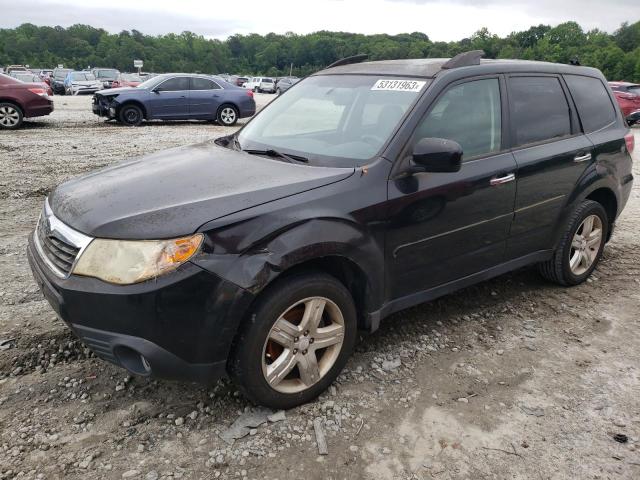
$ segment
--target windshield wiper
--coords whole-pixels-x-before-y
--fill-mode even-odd
[[[276,158],[280,158],[290,163],[294,163],[298,162],[303,163],[308,163],[308,159],[304,157],[296,155],[286,154],[278,151],[274,149],[260,150],[247,149],[242,151],[250,154],[259,155],[264,155]]]

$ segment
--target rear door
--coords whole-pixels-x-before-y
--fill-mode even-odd
[[[507,250],[507,259],[517,258],[537,251],[551,248],[553,243],[552,233],[564,206],[579,179],[593,161],[593,145],[581,131],[576,112],[563,80],[559,75],[526,74],[522,75],[511,75],[507,77],[510,109],[511,141],[517,166],[517,195],[513,222]]]
[[[151,113],[152,118],[169,119],[180,119],[189,117],[189,77],[174,77],[166,80],[154,88],[147,103],[148,109]]]
[[[221,102],[221,94],[223,91],[220,85],[211,79],[196,77],[190,77],[189,106],[190,118],[201,119],[214,119]]]

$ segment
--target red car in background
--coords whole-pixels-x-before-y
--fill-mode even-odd
[[[111,83],[111,88],[126,87],[137,87],[143,80],[136,74],[132,74],[122,73]]]
[[[640,111],[640,85],[627,82],[609,82],[609,85],[613,92],[625,118],[635,112]]]
[[[53,95],[53,91],[50,85],[46,82],[39,76],[35,74],[22,72],[14,71],[10,76],[22,82],[38,84],[39,85],[46,90],[48,95]]]
[[[49,115],[54,109],[53,102],[49,96],[46,89],[40,84],[32,83],[25,83],[18,80],[7,75],[0,74],[0,130],[5,129],[17,129],[23,124],[23,118]]]

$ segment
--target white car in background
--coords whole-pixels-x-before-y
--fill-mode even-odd
[[[264,93],[266,92],[271,93],[275,93],[276,89],[276,83],[274,79],[270,77],[250,77],[248,81],[244,84],[244,88],[252,90],[255,92]]]
[[[73,71],[68,74],[64,82],[65,92],[68,95],[77,95],[82,93],[91,94],[103,89],[103,82],[97,79],[92,73],[85,71]]]

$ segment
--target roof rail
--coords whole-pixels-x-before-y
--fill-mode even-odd
[[[335,67],[357,63],[360,63],[368,58],[368,54],[357,54],[359,55],[350,56],[336,61],[324,68],[327,69]]]
[[[455,56],[442,65],[441,69],[450,69],[468,66],[480,65],[480,60],[486,53],[482,50],[474,50],[461,53]]]

